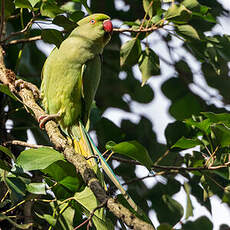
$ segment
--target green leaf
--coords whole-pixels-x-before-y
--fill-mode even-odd
[[[178,71],[179,77],[179,78],[184,79],[185,82],[186,80],[186,83],[191,82],[192,84],[193,80],[193,74],[188,64],[188,63],[183,60],[179,60],[181,61],[176,62],[175,66],[177,73]]]
[[[188,183],[184,183],[184,189],[186,193],[187,199],[186,214],[185,218],[187,219],[191,216],[193,216],[193,208],[192,203],[190,197],[191,188],[190,187]]]
[[[77,11],[81,10],[81,4],[80,2],[76,2],[75,0],[73,1],[66,2],[64,5],[62,5],[60,9],[68,13],[68,14],[73,13]]]
[[[0,213],[0,221],[6,220],[10,222],[12,225],[19,229],[29,229],[33,224],[34,223],[22,224],[18,224],[15,222],[9,217]]]
[[[160,224],[157,228],[157,230],[173,230],[173,226],[170,225],[166,223],[164,223]]]
[[[169,224],[174,225],[180,221],[183,216],[184,212],[182,205],[180,203],[173,199],[168,195],[164,194],[162,197],[162,199],[164,203],[165,207],[167,207],[168,208],[164,211],[168,214],[166,215],[171,215],[171,218],[168,217],[168,222]],[[165,219],[161,219],[160,217],[159,221],[162,222],[166,222],[167,220]]]
[[[199,2],[196,0],[185,0],[180,4],[183,4],[186,8],[191,9],[196,7],[199,6]]]
[[[24,181],[19,177],[17,177],[9,173],[6,178],[5,181],[7,185],[11,192],[11,199],[13,202],[17,202],[25,198],[26,192],[26,185],[25,181]],[[29,183],[29,180],[28,181]]]
[[[208,118],[211,123],[214,124],[222,123],[226,125],[226,126],[230,128],[230,114],[226,113],[218,113],[218,114],[211,112],[202,112],[203,115]]]
[[[56,16],[52,22],[52,23],[64,28],[64,29],[68,31],[73,29],[78,26],[63,15],[59,15],[57,16]]]
[[[145,11],[149,16],[151,18],[156,14],[158,9],[160,9],[161,5],[161,0],[143,0],[143,7]],[[152,1],[152,5],[150,5],[151,3]]]
[[[38,194],[44,194],[45,196],[46,192],[45,188],[46,184],[44,183],[31,183],[27,185],[26,186],[27,191],[31,192],[29,193]]]
[[[84,187],[86,188],[81,192],[79,192],[75,193],[74,197],[78,203],[82,205],[84,208],[84,212],[86,216],[90,216],[89,215],[99,204],[96,198],[92,192],[88,187]],[[105,218],[104,209],[102,208],[100,209],[99,209],[94,212],[93,221],[96,227],[96,229],[105,230],[110,230],[114,229],[114,228],[109,221]]]
[[[141,47],[140,40],[135,38],[132,38],[132,39],[128,41],[121,46],[120,55],[120,65],[122,66],[126,65],[128,66],[132,66],[136,64],[138,60],[141,53]]]
[[[69,19],[75,22],[77,22],[83,18],[85,14],[83,13],[85,12],[80,11],[76,11],[74,12],[70,15]]]
[[[197,97],[191,93],[189,92],[174,102],[170,107],[169,111],[172,116],[173,116],[178,120],[183,120],[188,118],[192,116],[193,115],[200,115],[198,114],[202,111],[202,107]],[[182,107],[183,109],[183,110],[181,109]]]
[[[200,39],[200,38],[197,32],[192,26],[188,25],[177,25],[176,28],[177,33],[181,34],[182,36],[185,35],[185,37],[189,37],[195,39]]]
[[[64,156],[60,153],[53,149],[46,147],[42,148],[34,149],[29,149],[22,152],[21,153],[17,159],[16,163],[20,166],[26,171],[35,170],[39,170],[47,168],[50,165],[55,162],[59,160],[64,160]]]
[[[151,49],[147,47],[142,53],[140,57],[138,62],[140,70],[142,74],[142,87],[150,77],[154,75],[160,75],[160,66],[158,54],[157,56],[154,51]]]
[[[163,83],[162,87],[162,91],[166,97],[168,97],[173,102],[182,97],[186,94],[188,90],[185,84],[178,78],[173,77]],[[176,89],[178,90],[175,90]]]
[[[182,137],[170,148],[180,147],[178,148],[187,149],[192,148],[202,144],[202,142],[198,139],[191,139],[183,137]]]
[[[175,20],[177,22],[184,22],[188,21],[191,17],[191,11],[188,10],[184,5],[180,5],[172,4],[170,8],[166,11],[165,15],[165,19],[168,20]]]
[[[61,193],[62,190],[67,188],[68,190],[67,192],[71,191],[72,192],[78,192],[83,183],[82,179],[77,173],[76,175],[76,170],[74,166],[70,163],[62,160],[61,161],[57,161],[52,164],[42,171],[43,173],[48,174],[51,178],[57,182],[58,182],[57,186],[54,187],[58,189],[53,192]]]
[[[193,230],[198,229],[213,230],[213,225],[211,221],[205,216],[203,216],[199,217],[197,220],[193,221],[195,222],[189,221],[184,224],[182,224],[182,226],[183,230]]]
[[[66,176],[66,177],[57,183],[61,184],[70,190],[70,191],[75,192],[79,191],[80,187],[81,187],[82,183],[79,182],[82,182],[77,179],[79,178],[68,176]]]
[[[56,1],[43,1],[41,5],[40,11],[42,16],[44,16],[48,17],[53,18],[57,15],[63,13],[64,13],[63,10],[60,9],[57,4]]]
[[[57,219],[51,215],[47,214],[44,214],[42,215],[36,212],[35,213],[38,217],[47,221],[50,225],[54,227],[56,225]]]
[[[125,142],[122,142],[113,146],[109,146],[109,148],[108,149],[120,154],[127,156],[133,159],[138,161],[149,169],[150,169],[153,164],[153,163],[145,147],[136,141],[129,141]]]
[[[32,10],[32,6],[29,0],[15,0],[15,7],[18,8],[27,8],[31,10]]]
[[[41,36],[44,42],[50,43],[51,44],[55,44],[57,48],[58,47],[59,47],[62,42],[64,39],[64,38],[61,32],[57,30],[53,29],[46,29],[42,30]]]
[[[41,1],[42,0],[29,0],[30,3],[33,8],[37,3]]]
[[[222,147],[229,147],[230,145],[230,128],[226,126],[223,124],[215,124],[217,125],[212,125],[211,128],[214,133],[218,143],[219,145],[220,143]]]
[[[195,127],[202,131],[206,134],[210,134],[211,129],[210,128],[211,123],[209,119],[205,119],[205,120],[198,122],[199,121],[194,121],[191,117],[190,119],[186,119],[185,122],[188,125],[192,127]]]
[[[8,86],[1,84],[0,85],[0,92],[1,92],[9,96],[16,101],[18,100],[13,93],[9,90]]]
[[[0,151],[4,152],[6,155],[10,157],[11,160],[12,158],[15,162],[15,157],[11,151],[7,148],[1,145],[0,146]]]
[[[167,145],[170,147],[175,144],[178,140],[184,136],[185,137],[189,137],[190,132],[190,128],[183,122],[179,121],[176,121],[172,123],[169,123],[165,130],[165,136],[167,141]]]

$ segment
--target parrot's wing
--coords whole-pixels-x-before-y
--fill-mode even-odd
[[[99,84],[101,73],[101,59],[99,55],[97,55],[92,59],[90,60],[83,66],[82,71],[82,87],[83,107],[82,120],[84,125],[86,125],[88,120],[92,104],[94,100],[97,89]]]

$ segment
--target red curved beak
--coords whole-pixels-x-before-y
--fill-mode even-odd
[[[105,31],[109,33],[112,33],[113,31],[113,26],[111,21],[109,20],[105,20],[103,23],[104,32]]]

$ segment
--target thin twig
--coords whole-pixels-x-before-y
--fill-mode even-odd
[[[86,219],[88,220],[86,220],[72,230],[77,230],[78,229],[88,222],[90,222],[91,221],[93,216],[94,216],[95,211],[97,211],[97,210],[102,208],[106,205],[107,201],[105,199],[105,201],[92,210],[88,218]]]
[[[39,40],[41,40],[41,35],[37,35],[39,36],[36,36],[28,38],[15,40],[9,41],[8,43],[4,44],[5,46],[18,44],[31,42]]]
[[[230,164],[230,162],[228,162],[222,165],[215,166],[209,167],[185,167],[171,166],[167,166],[153,165],[152,168],[153,169],[171,170],[184,171],[199,171],[210,170],[214,170],[222,168],[227,168]]]
[[[228,162],[222,165],[207,167],[189,167],[171,166],[154,165],[150,168],[154,169],[158,169],[170,171],[172,170],[183,171],[199,171],[210,170],[214,170],[223,168],[227,168],[230,164],[230,162]],[[138,161],[126,159],[114,156],[112,156],[112,159],[116,160],[120,162],[126,163],[128,164],[141,165],[141,163],[137,162]]]
[[[116,32],[121,32],[119,33],[128,32],[137,32],[135,33],[144,32],[151,32],[156,30],[162,27],[152,26],[151,27],[142,29],[141,28],[139,29],[127,28],[121,29],[123,28],[114,28],[113,31]]]
[[[7,141],[3,143],[3,145],[7,145],[9,144],[14,145],[18,145],[26,147],[35,148],[35,149],[43,147],[50,147],[51,149],[51,146],[46,146],[34,144],[31,144],[23,141],[17,140],[13,140],[11,141]]]
[[[4,212],[2,212],[3,215],[14,210],[15,209],[19,206],[25,203],[27,201],[25,200],[24,200],[20,202],[11,208],[7,210]]]
[[[36,15],[36,16],[32,18],[22,30],[15,32],[12,33],[7,37],[3,40],[0,42],[3,43],[13,37],[24,33],[27,32],[28,28],[29,30],[32,25],[34,21],[38,15]]]

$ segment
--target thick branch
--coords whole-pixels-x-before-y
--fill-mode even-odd
[[[89,165],[83,156],[75,152],[73,146],[69,144],[67,140],[60,132],[57,125],[54,121],[48,121],[45,125],[45,129],[51,141],[57,149],[62,150],[66,159],[70,162],[75,166],[76,170],[82,177],[85,183],[91,190],[94,194],[97,199],[100,203],[107,203],[107,207],[113,214],[119,218],[124,222],[131,228],[136,229],[154,229],[153,226],[141,220],[135,216],[127,209],[119,203],[114,199],[108,196],[105,191],[102,187],[94,172]],[[3,60],[3,51],[0,46],[0,81],[4,84],[9,86],[10,90],[16,93],[20,96],[25,107],[28,107],[33,113],[34,117],[38,120],[41,115],[46,115],[43,109],[40,108],[36,102],[33,94],[30,89],[24,88],[17,90],[15,88],[15,74],[11,71],[6,69]]]

